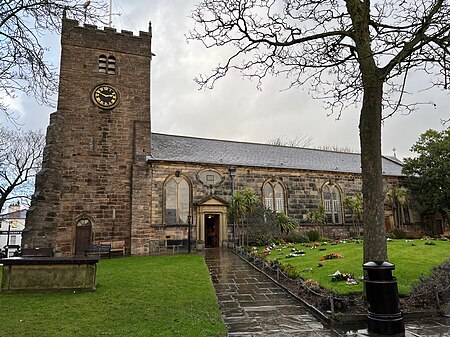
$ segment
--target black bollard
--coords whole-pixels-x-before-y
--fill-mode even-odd
[[[365,290],[368,303],[368,331],[382,335],[391,335],[404,332],[405,331],[403,319],[403,315],[398,306],[399,300],[397,284],[396,278],[392,276],[392,272],[395,268],[394,264],[387,262],[376,261],[378,262],[368,262],[363,265],[363,269],[368,272],[365,281]]]

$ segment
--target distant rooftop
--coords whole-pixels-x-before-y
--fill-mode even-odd
[[[235,166],[248,166],[270,168],[282,168],[306,170],[354,173],[361,173],[360,154],[328,151],[315,149],[280,146],[265,144],[231,141],[171,135],[156,133],[152,133],[152,155],[147,157],[147,161],[162,161],[196,163],[217,164]],[[402,166],[400,161],[382,157],[383,175],[396,176],[402,176]]]
[[[25,209],[20,209],[22,210],[17,210],[12,212],[1,214],[0,215],[0,221],[4,220],[21,219],[25,219],[26,217],[27,210]]]

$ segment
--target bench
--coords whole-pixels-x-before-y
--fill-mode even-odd
[[[124,257],[126,252],[126,247],[125,242],[124,240],[120,240],[118,241],[111,241],[99,242],[102,244],[109,244],[111,248],[111,252],[120,252]]]
[[[97,243],[89,245],[85,251],[85,256],[89,256],[94,255],[98,256],[107,255],[109,259],[110,257],[111,259],[111,244],[100,243]]]
[[[52,257],[53,255],[53,248],[49,247],[35,247],[33,248],[22,248],[21,251],[21,256],[24,257]]]
[[[3,254],[5,258],[8,257],[19,256],[20,254],[20,250],[21,246],[19,245],[5,245],[3,248],[3,250],[0,250],[0,256]]]
[[[185,239],[181,240],[169,239],[165,239],[167,240],[160,240],[159,251],[161,252],[162,249],[169,250],[171,250],[173,254],[178,250],[181,248],[188,247],[188,240]]]

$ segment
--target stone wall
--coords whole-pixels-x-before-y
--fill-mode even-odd
[[[275,180],[281,182],[286,191],[287,214],[302,223],[301,231],[307,231],[315,228],[307,223],[307,213],[316,209],[322,202],[322,186],[329,181],[340,186],[342,200],[348,196],[352,196],[361,191],[361,175],[357,174],[330,172],[294,170],[290,169],[270,169],[254,167],[236,167],[235,190],[242,190],[248,187],[252,188],[258,196],[262,197],[262,186],[268,180]],[[207,195],[217,196],[229,202],[231,198],[231,178],[229,174],[229,166],[221,165],[156,162],[149,163],[153,176],[153,182],[151,190],[151,226],[160,230],[158,235],[176,232],[176,227],[165,227],[163,214],[164,200],[163,188],[166,180],[177,172],[188,180],[192,187],[192,204],[196,203]],[[350,214],[344,214],[346,224],[324,226],[325,236],[332,238],[346,238],[354,235],[354,227],[352,223]],[[198,173],[206,169],[216,171],[222,175],[223,181],[217,186],[209,187],[202,184],[197,178]],[[402,179],[398,177],[384,177],[385,186],[398,186]],[[198,224],[199,220],[194,206],[192,210],[194,225]],[[186,232],[180,227],[177,233],[181,234]]]
[[[148,147],[149,145],[148,138],[143,135],[150,135],[150,125],[145,122],[136,122],[134,127],[135,137],[134,151],[135,155],[135,162],[132,168],[132,186],[131,191],[132,195],[131,204],[131,211],[130,234],[131,254],[138,255],[147,254],[149,251],[149,243],[152,238],[156,237],[156,230],[150,226],[150,218],[152,202],[151,203],[152,174],[151,167],[145,162],[145,154],[150,150]]]

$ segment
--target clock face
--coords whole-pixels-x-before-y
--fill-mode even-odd
[[[119,102],[119,94],[117,90],[113,87],[107,84],[103,84],[96,87],[93,92],[92,97],[94,103],[99,107],[105,109],[111,109],[115,107]]]

